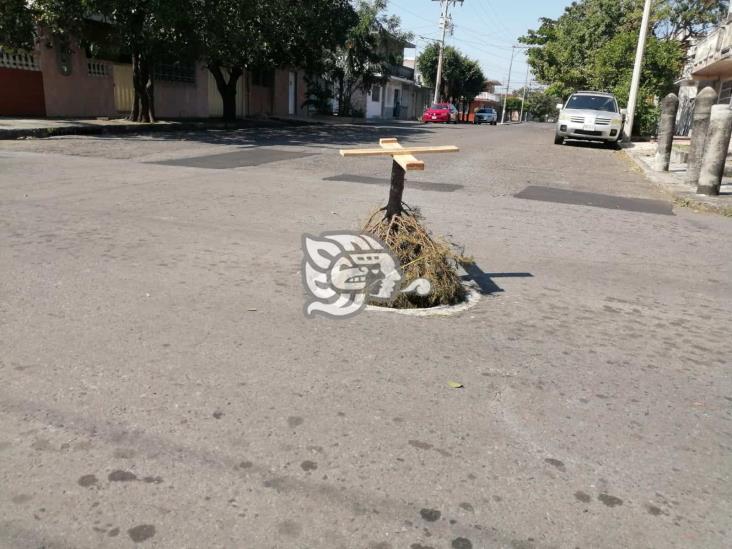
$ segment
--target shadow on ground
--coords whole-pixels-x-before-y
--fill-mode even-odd
[[[485,273],[476,263],[465,263],[461,265],[467,274],[462,276],[462,280],[475,282],[477,285],[481,294],[488,295],[505,291],[492,280],[495,278],[533,278],[532,273],[521,272],[499,273]]]
[[[394,124],[380,124],[378,125],[354,125],[268,126],[234,129],[217,129],[167,132],[163,131],[127,134],[141,142],[146,140],[158,142],[162,140],[185,141],[208,144],[237,146],[287,146],[320,147],[337,143],[341,145],[368,143],[378,143],[378,139],[386,136],[407,139],[415,141],[432,134],[435,130],[416,125]],[[101,140],[117,138],[113,135],[100,135],[94,137]]]
[[[601,149],[616,150],[620,150],[620,145],[616,142],[608,143],[600,141],[591,141],[579,140],[565,139],[564,144],[566,146],[570,146],[578,148],[592,148]]]

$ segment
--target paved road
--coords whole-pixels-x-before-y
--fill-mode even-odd
[[[551,127],[528,125],[503,127],[326,127],[111,138],[63,138],[0,143],[0,538],[1,547],[181,547],[423,549],[590,547],[726,547],[732,532],[730,330],[732,314],[732,220],[675,209],[617,151],[585,146],[553,146]],[[482,271],[476,275],[485,295],[475,308],[450,318],[418,318],[370,311],[348,321],[303,318],[299,243],[303,232],[356,228],[372,208],[386,201],[388,160],[340,158],[338,147],[368,144],[391,134],[410,144],[458,144],[460,154],[425,157],[427,170],[408,178],[405,200],[421,207],[432,229],[464,244]],[[448,388],[449,379],[464,383],[462,391]]]

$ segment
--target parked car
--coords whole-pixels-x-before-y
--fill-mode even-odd
[[[497,114],[495,110],[491,108],[480,108],[475,111],[474,116],[474,124],[478,124],[487,123],[493,125],[497,125]]]
[[[619,109],[617,100],[612,94],[592,91],[581,91],[571,95],[565,105],[560,104],[556,105],[560,112],[556,125],[555,144],[562,144],[566,138],[616,143],[622,139],[622,127],[625,115],[625,109]]]
[[[425,123],[431,122],[438,123],[447,123],[452,122],[457,124],[458,120],[458,111],[455,106],[449,103],[435,103],[425,111],[422,117],[422,122]]]

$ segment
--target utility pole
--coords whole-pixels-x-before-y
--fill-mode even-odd
[[[442,10],[440,21],[440,27],[442,32],[439,49],[437,73],[436,78],[434,98],[434,103],[438,102],[440,98],[440,90],[442,75],[445,40],[446,33],[448,28],[451,24],[448,13],[450,4],[455,5],[458,1],[462,6],[463,0],[439,0],[441,4]]]
[[[527,95],[527,91],[529,84],[529,67],[527,63],[527,68],[522,100],[520,114],[519,122],[523,122],[524,106]]]
[[[637,97],[640,80],[642,65],[651,7],[651,0],[645,0],[645,4],[639,36],[633,73],[627,109],[627,113],[623,133],[623,141],[631,142],[631,137],[637,101]]]
[[[507,81],[506,90],[504,97],[502,112],[501,122],[502,126],[505,122],[505,115],[507,102],[507,98],[509,91],[513,60],[515,52],[515,46],[512,46],[512,50],[511,59],[509,67],[508,77]]]
[[[513,61],[516,48],[528,49],[530,46],[523,46],[513,45],[512,48],[511,60],[510,62],[507,83],[506,88],[506,92],[504,95],[502,114],[501,120],[501,124],[505,124],[505,116],[507,101],[507,97],[510,90],[510,85],[512,69]],[[528,66],[527,68],[527,80],[528,78]]]

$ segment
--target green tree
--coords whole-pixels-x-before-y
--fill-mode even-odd
[[[580,0],[572,3],[557,20],[543,18],[538,29],[529,31],[520,41],[529,45],[528,60],[534,74],[539,82],[548,85],[547,93],[565,98],[571,93],[580,89],[596,89],[614,92],[623,106],[627,103],[633,66],[633,60],[640,26],[643,0]],[[711,20],[708,13],[696,9],[702,4],[711,4],[705,0],[691,1],[663,0],[654,4],[652,27],[646,46],[636,122],[638,130],[648,134],[655,129],[655,100],[669,91],[682,67],[684,53],[683,29],[696,32]],[[726,0],[716,0],[715,4],[719,9],[727,4]],[[679,32],[669,33],[669,27],[675,28]]]
[[[95,48],[101,48],[116,55],[123,52],[131,57],[135,95],[130,119],[136,121],[154,121],[154,102],[153,69],[155,62],[162,59],[180,59],[187,55],[191,57],[190,38],[195,22],[192,18],[191,0],[35,0],[31,2],[20,0],[0,0],[0,45],[21,49],[30,49],[41,39],[47,40],[49,46],[70,50],[73,41]],[[96,32],[86,36],[89,19],[101,15],[108,32],[102,35]]]
[[[51,45],[55,42],[67,48],[72,36],[81,34],[82,25],[85,17],[90,10],[90,4],[85,0],[36,0],[32,3],[25,0],[0,0],[0,45],[12,49],[31,50],[42,37],[48,38]]]
[[[91,0],[92,13],[101,13],[110,25],[111,35],[108,39],[119,46],[120,50],[130,56],[132,65],[134,94],[133,108],[129,116],[129,120],[141,122],[155,122],[154,101],[154,64],[164,61],[174,61],[193,60],[194,53],[192,38],[195,25],[191,0]]]
[[[450,46],[446,46],[443,53],[443,63],[440,89],[438,95],[440,98],[447,99],[453,96],[449,87],[449,82],[455,82],[459,79],[461,71],[462,57],[458,50]],[[436,83],[437,70],[440,46],[436,43],[432,43],[423,50],[417,61],[417,65],[424,78],[426,84],[431,87],[435,87]]]
[[[317,64],[319,71],[335,88],[335,94],[338,101],[339,116],[351,116],[354,112],[352,98],[356,91],[368,92],[374,85],[383,85],[389,78],[391,71],[391,65],[401,62],[401,54],[395,55],[390,53],[387,44],[398,46],[412,37],[400,29],[400,21],[398,17],[385,14],[388,4],[387,0],[359,0],[356,4],[355,21],[348,31],[343,45],[325,53]]]
[[[541,119],[556,113],[556,107],[557,103],[561,102],[561,98],[548,93],[544,90],[533,90],[529,89],[526,93],[526,98],[524,104],[524,113],[528,113],[532,118]],[[516,97],[524,97],[524,89],[522,88],[515,92]]]
[[[223,101],[225,119],[234,119],[235,113],[237,82],[246,68],[268,70],[281,66],[299,66],[311,68],[317,65],[326,51],[334,49],[345,41],[346,32],[355,22],[355,14],[348,0],[260,0],[253,2],[246,0],[195,0],[196,39],[199,51],[215,80]]]
[[[0,0],[0,46],[12,49],[30,49],[34,46],[35,32],[34,12],[25,0]]]
[[[521,97],[510,96],[507,97],[505,102],[506,104],[506,112],[515,111],[519,111],[521,108]]]
[[[678,40],[686,50],[692,40],[704,34],[713,26],[723,21],[729,11],[729,0],[664,0],[658,7],[656,13],[656,22],[654,28],[654,34],[661,38]]]
[[[486,78],[477,61],[469,58],[453,47],[446,46],[443,55],[443,69],[439,96],[455,103],[462,103],[465,116],[470,110],[470,105],[474,98],[483,90]],[[417,65],[425,80],[428,85],[434,87],[435,85],[439,52],[439,45],[430,43],[420,55],[417,61]]]

